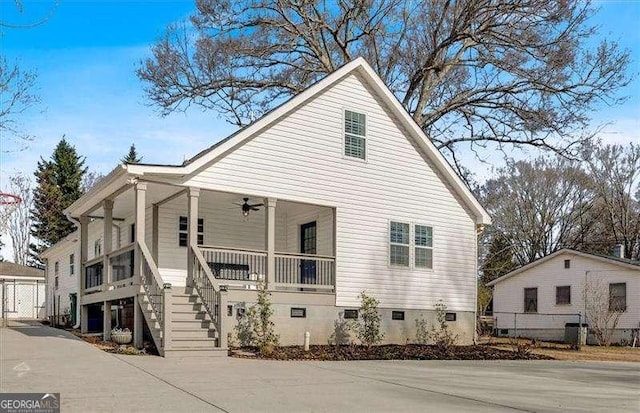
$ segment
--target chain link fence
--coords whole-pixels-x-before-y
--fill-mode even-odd
[[[493,324],[492,328],[494,336],[502,337],[525,338],[554,342],[574,343],[583,342],[586,338],[586,326],[584,316],[580,314],[554,313],[535,313],[513,312],[494,312],[492,319]]]

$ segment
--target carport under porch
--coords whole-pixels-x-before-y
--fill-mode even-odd
[[[285,301],[289,302],[293,296],[311,294],[326,304],[335,305],[335,209],[327,206],[305,204],[293,201],[179,187],[165,184],[137,181],[97,203],[96,207],[80,218],[81,230],[81,249],[84,265],[82,281],[82,330],[89,330],[89,304],[101,305],[103,317],[102,328],[107,339],[113,322],[110,307],[124,299],[133,300],[134,337],[137,345],[141,344],[142,320],[146,320],[152,332],[156,330],[160,344],[164,347],[170,334],[172,309],[179,305],[176,300],[194,306],[195,301],[199,307],[193,317],[204,311],[215,333],[207,332],[206,336],[214,339],[217,347],[222,346],[226,340],[222,314],[234,312],[222,302],[236,290],[255,295],[255,285],[259,278],[264,279],[268,288],[275,292],[287,292]],[[103,233],[95,240],[89,240],[87,228],[90,221],[103,220]],[[90,254],[89,241],[101,246]],[[308,300],[292,299],[303,303]],[[167,289],[172,291],[168,299]]]

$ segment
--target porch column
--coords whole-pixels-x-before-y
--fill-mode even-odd
[[[276,281],[275,276],[275,234],[276,218],[275,214],[277,199],[275,198],[265,198],[264,202],[265,206],[265,241],[267,254],[266,285],[267,290],[274,290]]]
[[[134,316],[133,339],[133,343],[136,348],[142,348],[143,344],[143,322],[144,315],[142,314],[142,310],[140,306],[140,295],[138,294],[134,296]]]
[[[200,189],[198,188],[189,187],[188,192],[188,244],[187,257],[188,261],[187,266],[187,285],[188,285],[193,276],[194,266],[194,257],[192,248],[197,246],[198,223],[199,207],[199,201]]]
[[[105,199],[103,203],[104,216],[103,223],[103,274],[102,291],[108,291],[108,285],[111,281],[111,268],[108,255],[112,252],[113,248],[112,235],[113,237],[112,225],[113,200]]]
[[[145,216],[146,196],[147,182],[137,182],[135,186],[135,237],[136,245],[134,255],[134,276],[135,284],[140,284],[141,280],[141,276],[143,269],[143,264],[142,253],[138,243],[145,241]]]
[[[104,301],[103,304],[103,341],[110,341],[111,337],[111,301]]]
[[[81,333],[85,333],[88,332],[88,309],[86,305],[83,305],[83,297],[85,294],[86,268],[86,264],[88,253],[88,228],[89,220],[88,216],[81,216],[79,220],[80,224],[80,270],[78,284],[78,300],[77,305],[78,311],[77,315],[80,322]]]

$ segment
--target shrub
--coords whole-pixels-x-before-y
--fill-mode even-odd
[[[279,336],[275,333],[273,321],[271,319],[273,315],[274,311],[271,304],[270,297],[270,293],[266,288],[264,281],[258,281],[257,300],[256,304],[248,309],[246,315],[247,321],[251,334],[251,340],[253,345],[257,346],[261,354],[266,355],[270,354],[275,346],[279,345]]]
[[[360,342],[368,347],[380,343],[384,337],[384,333],[381,330],[381,317],[378,311],[378,307],[379,301],[373,297],[366,295],[364,290],[359,296],[361,303],[359,311],[359,320],[355,327],[355,333]]]
[[[329,339],[329,344],[338,346],[343,345],[351,345],[351,332],[353,328],[353,323],[349,320],[345,320],[342,314],[334,322],[334,330]]]
[[[416,343],[421,344],[427,344],[429,340],[429,334],[428,325],[427,321],[421,313],[420,316],[415,319],[416,331]]]
[[[438,347],[446,351],[451,350],[451,347],[454,346],[458,336],[452,333],[449,329],[446,319],[446,314],[447,306],[441,299],[435,306],[436,316],[436,325],[431,328],[429,335],[429,339]]]

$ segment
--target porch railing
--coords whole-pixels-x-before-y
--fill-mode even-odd
[[[134,271],[134,254],[135,244],[133,243],[107,254],[108,255],[111,274],[110,272],[110,288],[117,288],[129,285],[131,285],[133,281]]]
[[[224,284],[231,286],[240,286],[255,285],[258,279],[258,276],[266,273],[267,257],[267,252],[260,250],[242,249],[223,247],[200,246],[199,248],[206,263],[215,279],[229,281]]]
[[[220,318],[221,305],[220,288],[205,258],[199,248],[192,246],[193,270],[192,276],[193,278],[193,284],[197,292],[200,297],[207,312],[211,318],[219,334],[221,334],[221,316]]]
[[[84,284],[85,292],[89,293],[99,291],[101,291],[103,282],[104,268],[104,264],[103,257],[98,257],[86,262],[85,267],[85,273]]]
[[[276,287],[330,291],[334,291],[335,285],[335,258],[331,256],[324,256],[311,254],[275,253],[275,281]]]

